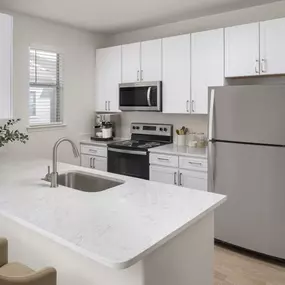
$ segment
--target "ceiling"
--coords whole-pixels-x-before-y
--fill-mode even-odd
[[[63,23],[96,32],[115,33],[134,30],[147,27],[169,23],[186,19],[224,12],[278,1],[276,0],[0,0],[0,9],[6,9]]]

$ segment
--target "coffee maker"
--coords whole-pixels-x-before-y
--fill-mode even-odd
[[[120,125],[120,114],[114,113],[98,113],[96,114],[95,115],[95,119],[94,134],[91,138],[92,140],[99,141],[110,141],[119,136],[118,132]]]

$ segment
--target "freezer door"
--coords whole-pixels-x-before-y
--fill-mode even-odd
[[[209,187],[210,191],[222,194],[227,195],[227,201],[215,211],[215,237],[220,240],[248,249],[269,255],[285,259],[285,228],[284,224],[285,218],[285,149],[280,147],[269,147],[218,142],[211,145],[212,149],[209,159],[209,182]]]
[[[216,87],[209,90],[210,102],[214,97],[213,132],[213,138],[219,140],[267,144],[280,145],[285,145],[285,86],[278,86],[269,85],[265,86],[238,86]],[[214,96],[211,95],[214,89]],[[208,107],[211,108],[211,102]]]

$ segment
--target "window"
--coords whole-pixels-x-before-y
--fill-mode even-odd
[[[35,49],[30,49],[30,72],[29,105],[29,122],[30,126],[57,124],[62,123],[61,98],[63,88],[62,77],[62,60],[61,55],[57,53],[44,51]]]

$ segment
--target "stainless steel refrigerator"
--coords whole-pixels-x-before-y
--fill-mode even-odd
[[[215,238],[222,241],[261,253],[280,258],[285,259],[285,86],[270,86],[237,86],[217,87],[209,89],[209,120],[208,175],[209,191],[226,195],[228,199],[215,213]]]

